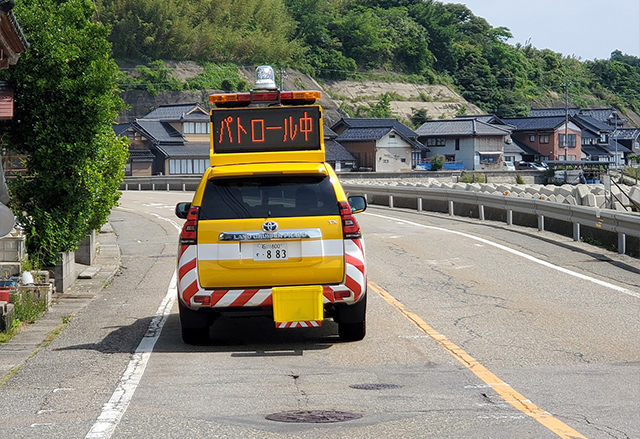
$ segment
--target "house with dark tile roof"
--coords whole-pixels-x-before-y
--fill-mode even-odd
[[[419,161],[426,157],[428,149],[417,140],[417,134],[407,126],[395,119],[371,119],[343,118],[330,128],[339,135],[335,140],[343,146],[350,153],[355,157],[358,169],[379,172],[388,172],[411,171]]]
[[[202,174],[209,165],[210,138],[209,112],[198,103],[188,104],[162,105],[142,118],[136,120],[122,129],[116,129],[130,139],[130,156],[126,169],[126,174],[134,176]]]
[[[333,167],[336,172],[346,171],[350,171],[356,167],[356,159],[345,147],[336,141],[338,134],[334,132],[331,128],[325,126],[323,127],[324,135],[325,151],[326,161]]]
[[[209,113],[199,103],[163,105],[131,123],[113,126],[116,134],[127,136],[130,141],[130,156],[125,169],[126,175],[134,176],[202,174],[210,165],[210,134]],[[356,159],[335,139],[339,136],[329,128],[324,126],[324,132],[326,159],[337,171],[351,170],[355,165]]]
[[[565,127],[565,116],[557,116],[524,117],[518,118],[502,118],[503,122],[513,127],[512,138],[525,145],[537,152],[535,161],[578,161],[582,159],[581,138],[581,128],[573,122],[571,117]],[[567,139],[565,144],[565,134]]]
[[[511,142],[511,128],[492,116],[467,116],[449,120],[427,121],[416,130],[419,141],[428,147],[430,151],[429,156],[441,155],[445,156],[445,162],[461,162],[465,170],[498,170],[502,168],[506,147],[510,157],[514,159],[522,155],[522,150]]]
[[[578,115],[587,116],[607,125],[621,128],[626,121],[619,116],[619,112],[615,107],[599,108],[593,108],[571,107],[567,108],[563,107],[556,107],[554,108],[532,108],[529,113],[529,117],[564,117],[567,112],[569,117],[571,117]]]
[[[611,138],[616,142],[629,149],[632,155],[640,155],[640,129],[634,129],[618,129],[614,130],[611,134]]]

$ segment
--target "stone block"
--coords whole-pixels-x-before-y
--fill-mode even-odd
[[[570,196],[574,197],[573,196],[573,187],[568,185],[564,185],[559,187],[558,187],[555,192],[556,194],[560,194],[566,198]]]
[[[590,189],[587,185],[583,184],[580,184],[576,186],[574,190],[574,194],[575,198],[582,201],[587,195],[591,194],[591,190]]]
[[[469,191],[473,191],[476,192],[481,191],[481,185],[477,183],[470,183],[472,184],[467,184],[467,188],[465,188]]]
[[[545,186],[544,186],[540,189],[540,193],[541,193],[547,196],[551,196],[551,195],[555,194],[555,186],[549,185]]]
[[[593,207],[597,207],[597,203],[596,196],[595,195],[591,193],[587,193],[586,195],[581,198],[581,204],[585,206]]]
[[[14,305],[10,303],[4,302],[0,302],[0,331],[5,331],[10,328],[14,318],[15,310]]]
[[[629,198],[634,201],[636,205],[640,205],[640,185],[635,185],[630,188],[628,195],[629,193]]]

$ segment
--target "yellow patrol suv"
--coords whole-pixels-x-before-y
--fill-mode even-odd
[[[333,169],[326,163],[323,138],[322,108],[314,103],[321,96],[319,91],[280,91],[275,86],[273,70],[268,65],[256,68],[256,88],[247,93],[212,94],[209,101],[217,107],[211,110],[211,165],[204,174],[191,202],[176,205],[176,216],[186,219],[179,240],[178,271],[178,295],[182,338],[186,343],[195,344],[206,342],[213,319],[219,316],[270,315],[278,328],[307,328],[320,326],[327,316],[338,324],[339,337],[344,340],[362,340],[366,331],[366,299],[367,283],[363,242],[359,226],[353,215],[366,209],[364,196],[347,197]]]

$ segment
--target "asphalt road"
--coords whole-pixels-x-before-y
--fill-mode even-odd
[[[145,438],[150,437],[283,438],[640,438],[640,261],[537,230],[434,214],[375,208],[357,216],[365,233],[369,281],[368,334],[362,342],[340,343],[333,322],[312,330],[275,330],[273,323],[262,318],[215,322],[208,345],[195,347],[182,344],[171,282],[174,273],[179,221],[172,213],[176,201],[189,201],[191,193],[126,192],[110,218],[122,252],[123,270],[106,289],[70,321],[69,326],[0,388],[0,438]],[[342,422],[280,422],[265,417],[295,412],[299,418]]]

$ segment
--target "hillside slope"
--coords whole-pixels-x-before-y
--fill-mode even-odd
[[[424,108],[431,119],[452,118],[461,111],[471,114],[481,114],[481,110],[445,86],[439,85],[420,85],[396,82],[376,81],[329,81],[321,85],[310,76],[288,68],[282,75],[282,90],[322,90],[323,96],[319,103],[323,108],[325,122],[329,127],[347,115],[341,108],[346,106],[352,109],[377,103],[386,92],[392,97],[390,105],[393,116],[403,121],[408,121],[417,110]],[[118,123],[131,122],[137,118],[141,118],[160,105],[199,102],[208,107],[208,96],[217,90],[202,90],[200,91],[174,91],[160,92],[155,96],[143,91],[128,91],[121,94],[129,108],[120,114]],[[183,81],[202,73],[202,68],[193,62],[166,62],[166,66],[173,70],[173,75]],[[251,84],[254,82],[254,67],[239,67],[239,75]]]

